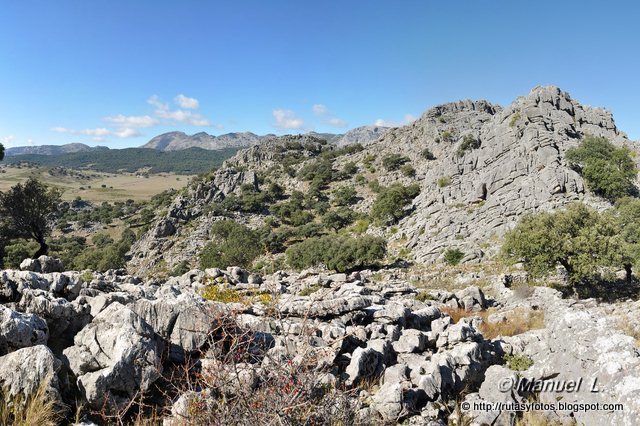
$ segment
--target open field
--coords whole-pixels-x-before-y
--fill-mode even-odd
[[[138,201],[147,200],[156,194],[169,189],[181,189],[187,184],[191,176],[177,175],[170,173],[151,174],[145,177],[131,173],[105,173],[86,170],[79,171],[68,169],[39,166],[33,167],[1,165],[0,170],[0,191],[6,191],[14,185],[24,181],[30,177],[35,177],[48,184],[56,187],[63,191],[62,198],[66,200],[71,200],[77,197],[90,201],[120,201],[131,199]]]

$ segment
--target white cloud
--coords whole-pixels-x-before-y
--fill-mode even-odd
[[[153,95],[146,101],[156,108],[154,114],[158,118],[166,121],[170,124],[175,123],[180,123],[189,124],[195,126],[211,126],[211,122],[206,118],[200,114],[179,109],[175,110],[171,110],[168,104],[161,101],[157,95]],[[197,103],[197,100],[190,98],[185,99],[196,101]],[[175,98],[177,100],[181,95]]]
[[[304,128],[304,122],[301,118],[297,117],[295,113],[291,110],[279,109],[274,109],[272,112],[275,119],[274,127],[281,129],[296,130]]]
[[[140,136],[140,134],[136,129],[132,128],[124,128],[117,131],[111,133],[120,138],[127,138]]]
[[[134,129],[130,128],[126,128],[115,131],[105,128],[83,129],[73,129],[62,127],[54,127],[49,130],[58,133],[63,133],[77,135],[81,135],[92,136],[94,140],[99,141],[103,141],[106,136],[115,136],[121,138],[126,138],[138,136],[140,135],[138,131]]]
[[[313,109],[313,113],[319,116],[320,116],[324,115],[328,113],[328,109],[325,105],[321,104],[314,104],[312,108]]]
[[[188,97],[182,94],[178,94],[174,99],[177,105],[181,107],[181,108],[192,109],[198,109],[199,107],[199,102],[197,99]]]
[[[2,145],[6,148],[11,146],[13,141],[15,140],[15,137],[13,135],[9,135],[2,138]]]
[[[127,116],[120,114],[106,117],[102,120],[114,126],[121,127],[138,128],[142,128],[151,127],[158,124],[158,120],[148,115],[140,116]]]
[[[334,127],[347,127],[347,122],[341,118],[337,117],[330,111],[326,105],[322,104],[315,104],[311,107],[314,114],[322,119],[322,123]]]
[[[384,119],[377,119],[374,123],[375,126],[384,127],[397,127],[405,125],[410,124],[418,118],[411,114],[406,114],[404,117],[402,122],[389,121]]]

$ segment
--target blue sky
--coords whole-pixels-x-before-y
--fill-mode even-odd
[[[584,104],[604,107],[613,112],[617,125],[633,139],[640,139],[639,100],[640,37],[637,27],[640,8],[636,2],[556,1],[430,1],[326,0],[313,2],[297,0],[241,1],[96,0],[18,1],[3,0],[0,4],[0,142],[8,146],[81,142],[112,147],[138,146],[159,133],[172,130],[218,134],[236,131],[283,134],[312,130],[339,133],[356,126],[378,123],[402,124],[437,104],[460,99],[485,99],[505,105],[537,85],[556,84]]]

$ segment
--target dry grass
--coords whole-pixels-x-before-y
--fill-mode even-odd
[[[480,330],[486,339],[494,339],[499,336],[512,336],[524,333],[530,330],[544,328],[544,311],[519,308],[506,313],[506,320],[494,323],[488,323],[488,317],[496,311],[490,310],[477,312],[473,312],[458,308],[444,308],[440,311],[450,316],[456,324],[461,318],[472,317],[480,317],[482,320]]]
[[[46,386],[42,385],[32,394],[27,399],[21,394],[10,396],[6,390],[0,391],[0,425],[25,426],[39,425],[40,426],[56,426],[62,419],[60,412],[60,407],[52,400],[48,396],[46,390]]]
[[[87,179],[82,179],[77,176],[64,176],[57,174],[51,174],[48,167],[19,168],[10,166],[6,166],[2,168],[6,173],[0,173],[0,191],[5,191],[18,183],[24,182],[30,177],[35,177],[63,191],[62,198],[66,200],[72,200],[79,196],[85,200],[97,202],[108,201],[123,201],[129,199],[133,199],[137,201],[148,200],[154,195],[169,189],[180,189],[186,186],[191,176],[164,173],[152,175],[147,178],[138,177],[131,173],[104,173],[92,171],[82,171],[78,172],[91,177]]]
[[[637,325],[637,319],[633,320],[626,315],[620,315],[616,318],[617,320],[617,327],[618,331],[635,339],[635,346],[640,349],[640,326],[633,324],[636,323]]]

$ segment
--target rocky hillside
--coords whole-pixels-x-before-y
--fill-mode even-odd
[[[378,188],[395,184],[418,185],[420,192],[399,222],[390,226],[371,223],[366,233],[386,236],[392,249],[420,263],[440,262],[446,249],[458,249],[463,253],[465,262],[493,256],[499,247],[501,236],[525,214],[557,208],[578,200],[601,207],[607,204],[588,192],[580,175],[570,167],[564,157],[566,149],[577,146],[584,135],[604,136],[616,145],[631,145],[625,134],[617,129],[609,112],[584,106],[556,87],[537,87],[505,108],[485,101],[462,101],[434,107],[409,126],[391,129],[376,141],[352,150],[339,149],[311,136],[268,137],[260,145],[241,151],[207,179],[194,182],[164,211],[160,212],[151,230],[134,246],[130,266],[139,273],[149,272],[160,265],[170,267],[182,261],[195,265],[200,250],[208,240],[210,224],[224,216],[218,207],[229,194],[238,194],[248,185],[257,192],[264,191],[269,181],[284,187],[286,197],[296,191],[308,191],[314,184],[304,178],[306,171],[330,157],[332,170],[350,170],[326,185],[318,197],[328,199],[335,189],[350,187],[356,190],[354,210],[361,214],[369,214]],[[230,216],[257,229],[273,214],[271,205],[258,212],[235,212]]]
[[[421,291],[401,277],[401,271],[391,269],[374,274],[368,269],[350,274],[283,273],[260,276],[238,268],[194,270],[168,280],[144,279],[113,270],[103,273],[60,272],[63,266],[52,258],[23,261],[22,270],[0,271],[0,380],[4,401],[18,401],[21,395],[31,398],[42,388],[55,405],[39,411],[38,424],[68,424],[74,417],[83,424],[128,424],[134,417],[161,420],[163,425],[266,424],[263,419],[278,418],[281,425],[297,425],[304,418],[320,425],[336,424],[373,425],[408,424],[440,426],[463,420],[469,425],[510,425],[516,413],[504,403],[522,404],[533,401],[528,383],[585,381],[577,390],[538,394],[540,404],[569,404],[569,408],[530,409],[525,424],[633,424],[640,412],[640,355],[632,337],[620,333],[620,319],[635,327],[640,309],[638,302],[601,307],[592,302],[580,303],[564,300],[555,289],[515,285],[525,277],[516,275],[459,274],[456,279],[459,290],[435,289]],[[574,404],[624,404],[624,409],[584,411]],[[464,287],[464,283],[482,283],[486,293],[476,286]],[[502,408],[485,408],[502,402]]]
[[[162,134],[155,137],[141,147],[146,148],[155,149],[161,151],[175,151],[195,147],[210,150],[217,150],[227,148],[244,148],[260,143],[261,137],[250,132],[234,133],[230,133],[217,136],[210,135],[204,132],[197,133],[193,135],[188,135],[183,132],[176,131]]]
[[[350,130],[340,137],[336,142],[337,145],[341,147],[346,145],[359,143],[365,145],[374,141],[375,141],[384,135],[389,129],[388,127],[378,126],[362,126]]]
[[[5,152],[6,157],[32,154],[33,155],[60,155],[70,153],[107,150],[109,148],[101,146],[91,147],[85,144],[79,143],[70,143],[72,144],[58,145],[23,146],[7,148]]]

